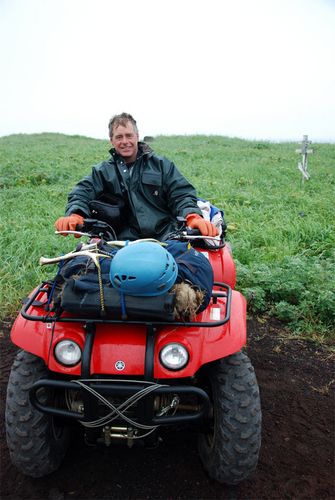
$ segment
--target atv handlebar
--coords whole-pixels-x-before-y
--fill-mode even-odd
[[[56,234],[72,234],[79,237],[84,236],[102,239],[106,241],[113,240],[117,240],[116,235],[112,227],[105,222],[95,219],[85,218],[83,224],[77,224],[76,230],[60,231],[56,231]],[[216,236],[205,236],[201,234],[199,230],[190,228],[185,225],[186,220],[178,217],[177,219],[181,227],[168,235],[165,239],[174,239],[182,241],[197,240],[212,240],[220,242],[220,237]]]

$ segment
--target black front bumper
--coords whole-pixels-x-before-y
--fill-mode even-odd
[[[155,426],[188,423],[200,423],[208,412],[210,406],[209,397],[203,389],[188,385],[160,385],[141,400],[141,404],[137,405],[135,419],[142,424]],[[89,393],[75,381],[68,381],[48,379],[42,379],[34,383],[29,394],[32,405],[41,412],[55,417],[76,419],[85,422],[91,422],[98,418],[98,403],[96,397]],[[84,379],[85,384],[105,398],[114,398],[118,400],[130,397],[149,386],[144,382],[115,380],[97,381],[93,379]],[[154,409],[153,400],[156,395],[168,395],[183,398],[191,398],[197,401],[196,410],[181,413],[177,411],[174,415],[157,415],[158,411]],[[47,398],[47,402],[42,402],[38,396],[39,389],[44,389],[50,394],[65,394],[65,390],[80,391],[83,404],[83,408],[81,412],[72,411],[59,405],[60,397]]]

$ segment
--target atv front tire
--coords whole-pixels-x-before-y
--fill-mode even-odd
[[[56,470],[59,466],[68,448],[69,436],[69,429],[54,418],[43,414],[33,407],[29,399],[29,390],[36,381],[48,377],[48,370],[42,359],[24,351],[19,351],[14,360],[9,379],[7,391],[6,410],[6,437],[12,463],[24,474],[35,478],[44,476]],[[41,399],[46,396],[41,395]]]
[[[206,375],[207,386],[212,400],[212,410],[208,423],[208,432],[199,435],[198,446],[200,458],[205,469],[212,478],[222,483],[234,485],[245,479],[256,469],[261,441],[261,411],[259,390],[254,370],[248,357],[242,351],[208,365]]]

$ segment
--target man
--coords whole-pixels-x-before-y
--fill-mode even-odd
[[[111,158],[93,167],[92,173],[80,181],[69,194],[66,210],[66,216],[58,219],[55,224],[57,231],[75,230],[77,224],[82,224],[85,217],[93,217],[91,208],[93,200],[100,200],[106,201],[112,197],[123,208],[118,223],[117,235],[119,239],[133,239],[151,237],[161,239],[176,229],[176,217],[180,216],[186,218],[188,226],[199,230],[203,235],[214,236],[218,234],[217,229],[209,222],[202,218],[201,211],[198,207],[195,189],[183,176],[172,162],[165,158],[155,154],[148,145],[139,141],[139,135],[136,122],[130,114],[123,113],[113,117],[109,123],[109,129],[110,141],[114,147],[110,150]]]

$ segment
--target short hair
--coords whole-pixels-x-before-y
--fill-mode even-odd
[[[122,114],[115,115],[111,118],[108,125],[109,131],[109,137],[112,138],[114,128],[115,128],[121,125],[122,126],[126,126],[127,122],[131,122],[133,126],[136,133],[138,134],[138,130],[136,120],[130,114],[126,113],[120,113]]]

